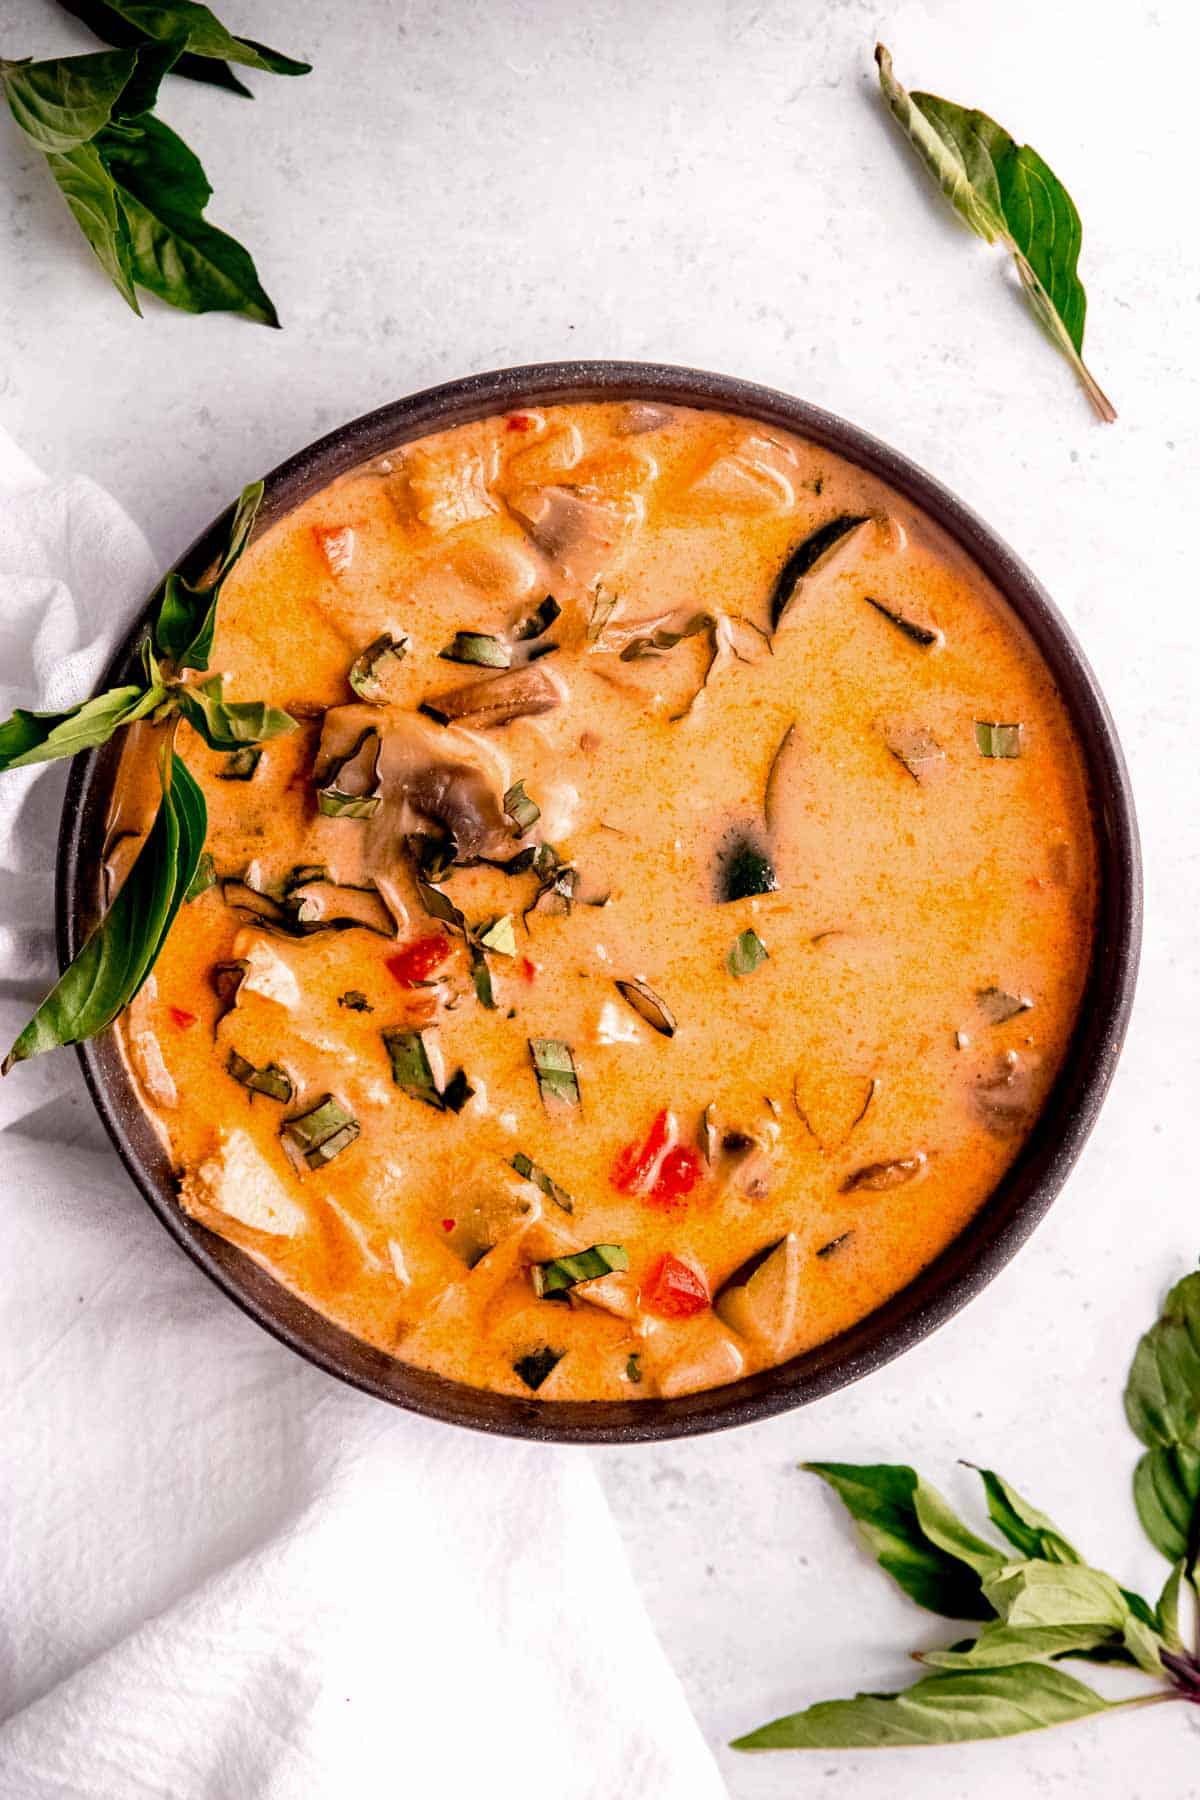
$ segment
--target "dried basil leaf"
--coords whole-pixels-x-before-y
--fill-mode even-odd
[[[347,1010],[362,1013],[369,1013],[374,1010],[362,990],[350,989],[338,997],[338,1005]]]
[[[865,602],[888,620],[898,631],[912,642],[922,648],[930,648],[945,642],[941,631],[923,626],[909,619],[879,600],[869,595],[863,595]]]
[[[719,854],[717,874],[717,898],[720,903],[729,903],[778,890],[778,880],[769,857],[747,836],[738,836]]]
[[[543,636],[561,615],[561,607],[553,596],[548,595],[533,612],[521,620],[511,630],[509,634],[512,640],[519,642],[533,641]]]

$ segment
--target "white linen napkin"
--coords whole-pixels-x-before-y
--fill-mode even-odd
[[[587,1454],[479,1437],[398,1413],[313,1370],[239,1314],[167,1239],[109,1151],[69,1051],[18,1066],[0,1086],[0,1789],[6,1800],[317,1800],[327,1797],[516,1795],[532,1800],[718,1800],[725,1791],[643,1609]],[[110,497],[88,480],[45,481],[0,431],[0,718],[17,706],[64,707],[88,693],[113,639],[156,575],[146,540]],[[64,769],[54,766],[0,776],[0,1032],[7,1047],[54,976],[52,865]]]

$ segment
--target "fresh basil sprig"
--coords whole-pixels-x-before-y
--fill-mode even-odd
[[[189,889],[203,849],[207,818],[203,792],[167,743],[161,763],[163,798],[152,828],[111,907],[13,1045],[0,1068],[3,1075],[16,1063],[57,1047],[81,1042],[105,1029],[135,996],[151,971],[172,922]]]
[[[275,327],[279,318],[245,247],[203,218],[212,191],[199,161],[178,136],[153,113],[163,78],[186,58],[185,74],[226,69],[223,57],[286,74],[306,73],[306,66],[229,35],[206,8],[196,5],[95,4],[82,2],[70,8],[121,48],[43,61],[0,59],[0,83],[16,123],[43,156],[71,211],[101,265],[134,312],[140,313],[136,290],[139,286],[186,312],[229,311]]]
[[[966,226],[990,244],[998,240],[1012,253],[1022,285],[1038,321],[1059,350],[1066,356],[1100,419],[1113,422],[1117,413],[1082,360],[1087,295],[1076,271],[1082,231],[1078,212],[1066,189],[1030,145],[1019,146],[990,116],[926,93],[908,93],[893,76],[890,52],[878,44],[875,53],[884,100],[928,171]]]
[[[231,62],[262,72],[295,77],[310,72],[311,65],[289,58],[260,43],[232,35],[206,6],[187,0],[158,4],[142,0],[59,0],[64,9],[86,24],[97,37],[117,47],[134,47],[148,39],[170,40],[182,38],[185,47],[172,66],[172,73],[254,98],[250,91],[228,67]]]
[[[64,757],[104,744],[123,726],[150,717],[157,725],[183,716],[213,749],[254,754],[257,743],[296,728],[290,715],[263,702],[226,702],[220,674],[190,686],[177,678],[181,669],[206,669],[221,587],[247,544],[263,494],[261,482],[246,488],[234,512],[227,543],[209,580],[193,585],[174,572],[164,580],[152,635],[141,646],[144,682],[121,685],[61,713],[36,713],[21,708],[0,725],[0,772]],[[175,753],[173,724],[162,760],[163,798],[148,836],[112,906],[12,1048],[0,1071],[43,1051],[81,1041],[103,1031],[136,995],[153,967],[178,907],[210,887],[216,875],[203,850],[207,816],[203,793]],[[174,667],[165,674],[155,649]]]
[[[1170,1700],[1200,1701],[1200,1642],[1189,1650],[1180,1632],[1180,1599],[1186,1590],[1200,1603],[1200,1272],[1173,1287],[1160,1318],[1138,1345],[1124,1398],[1129,1423],[1148,1448],[1134,1475],[1134,1495],[1140,1520],[1152,1542],[1174,1565],[1156,1606],[1088,1564],[1050,1519],[993,1471],[979,1469],[990,1519],[1008,1545],[978,1535],[959,1519],[940,1494],[910,1468],[893,1465],[808,1464],[841,1498],[880,1565],[919,1606],[953,1619],[977,1621],[977,1636],[916,1658],[935,1671],[903,1692],[824,1702],[772,1722],[734,1742],[743,1750],[899,1746],[959,1742],[1010,1735],[1131,1706]],[[1157,1680],[1154,1689],[1112,1702],[1058,1666],[1066,1658],[1128,1666]]]

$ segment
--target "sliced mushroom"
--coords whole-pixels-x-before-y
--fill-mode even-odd
[[[1033,1072],[1031,1064],[1020,1057],[1016,1051],[1010,1050],[1000,1058],[991,1073],[977,1078],[972,1091],[974,1109],[983,1124],[995,1137],[1006,1138],[1017,1136],[1027,1129],[1033,1114]]]
[[[543,715],[561,704],[563,696],[559,686],[539,663],[507,670],[496,676],[475,681],[429,698],[423,704],[423,711],[443,723],[455,723],[469,729],[489,729],[507,724],[518,718]]]
[[[623,502],[597,500],[563,486],[554,485],[523,490],[513,495],[509,503],[514,515],[524,524],[535,544],[555,562],[566,577],[589,587],[602,575],[615,550],[644,517],[644,505],[639,495],[631,495]]]
[[[853,1172],[842,1182],[840,1192],[847,1193],[863,1191],[876,1192],[888,1191],[911,1182],[925,1171],[929,1160],[926,1152],[918,1151],[907,1156],[864,1166]]]
[[[390,912],[377,892],[372,889],[341,886],[322,879],[289,889],[288,902],[294,907],[296,920],[305,929],[317,929],[323,926],[342,927],[360,926],[388,937],[396,936],[396,924]]]

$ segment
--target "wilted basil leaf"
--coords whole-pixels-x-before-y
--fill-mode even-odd
[[[216,612],[223,584],[246,548],[263,499],[264,485],[260,480],[245,487],[230,517],[226,546],[214,573],[206,580],[190,584],[175,570],[166,576],[160,590],[159,608],[154,628],[155,647],[160,655],[171,660],[178,669],[207,670],[215,626]]]
[[[296,722],[288,713],[261,702],[227,702],[223,696],[224,676],[216,675],[191,687],[180,686],[173,689],[174,702],[180,713],[214,750],[236,750],[245,745],[255,745],[295,730]]]
[[[614,1244],[598,1244],[578,1252],[531,1265],[530,1274],[535,1293],[540,1299],[563,1292],[581,1283],[602,1277],[615,1270],[627,1270],[629,1262],[628,1254],[622,1246]]]
[[[752,928],[748,928],[736,939],[727,959],[730,972],[736,977],[747,975],[757,969],[768,957],[768,951],[762,940]]]

